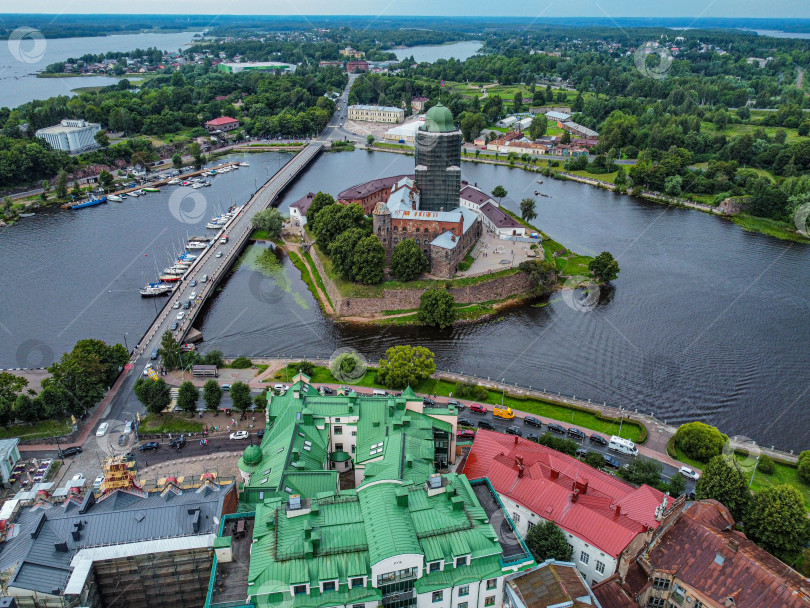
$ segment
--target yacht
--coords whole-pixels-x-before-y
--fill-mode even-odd
[[[199,189],[208,186],[210,186],[210,183],[206,181],[201,181],[194,183],[192,186],[193,189]]]
[[[159,283],[150,283],[140,290],[141,297],[152,297],[165,295],[172,291],[172,287],[164,283],[157,282]]]
[[[136,197],[136,198],[140,196],[137,191],[132,191],[128,193],[128,196],[132,197]]]
[[[182,277],[178,275],[170,275],[164,274],[159,277],[161,282],[170,282],[168,283],[180,281]]]
[[[123,200],[121,196],[115,195],[110,195],[107,197],[108,201],[115,202],[122,202]]]
[[[169,185],[178,185],[182,183],[182,180],[181,180],[177,178],[173,178],[166,183]]]
[[[250,166],[248,162],[244,161],[243,161],[239,163],[240,168],[241,167],[248,167]]]
[[[189,249],[195,250],[196,249],[205,249],[208,247],[208,243],[196,241],[193,241],[186,244],[186,248]]]

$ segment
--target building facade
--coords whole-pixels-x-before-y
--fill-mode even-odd
[[[43,128],[36,131],[36,137],[43,139],[49,143],[54,149],[68,152],[72,154],[96,148],[98,144],[95,140],[95,134],[101,130],[101,125],[97,123],[90,123],[81,119],[63,119],[59,125]]]
[[[17,463],[20,459],[19,445],[19,438],[6,439],[0,440],[0,482],[4,487],[9,485],[12,471]]]
[[[398,175],[372,180],[351,187],[339,193],[336,198],[336,202],[343,204],[358,204],[363,208],[365,215],[370,215],[373,211],[377,203],[387,201],[391,194],[392,188],[404,178],[408,177],[412,180],[414,175]]]
[[[427,112],[424,123],[416,133],[415,158],[415,183],[420,195],[419,209],[423,211],[449,212],[459,207],[459,195],[461,183],[461,157],[462,135],[460,130],[456,128],[451,112],[439,103]]]
[[[363,60],[354,60],[346,62],[346,69],[347,73],[368,72],[369,67],[367,61]]]
[[[239,128],[240,124],[238,120],[230,117],[220,117],[210,120],[205,123],[205,127],[209,132],[209,133],[217,131],[228,132]]]
[[[310,192],[299,200],[291,204],[289,209],[290,215],[290,219],[294,225],[301,226],[305,225],[307,222],[306,214],[314,199],[315,193]]]
[[[352,105],[348,107],[348,120],[388,123],[401,123],[404,119],[404,109],[388,106],[362,105]]]

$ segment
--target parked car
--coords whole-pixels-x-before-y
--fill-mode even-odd
[[[184,447],[186,444],[186,440],[183,434],[178,437],[174,438],[168,443],[171,448],[178,449]]]
[[[93,483],[93,489],[98,490],[99,490],[104,481],[105,477],[101,475],[96,478],[95,479]]]
[[[109,423],[105,422],[104,422],[99,425],[99,426],[96,432],[96,436],[104,436],[108,430],[109,428]]]
[[[139,446],[139,451],[143,452],[148,451],[157,450],[160,448],[160,444],[154,441],[150,441]]]
[[[483,420],[478,421],[478,427],[481,428],[490,430],[494,430],[495,428],[493,424],[487,420],[485,419],[481,419]]]
[[[465,418],[459,418],[458,421],[458,425],[461,426],[466,426],[471,427],[475,426],[475,422],[469,419]]]
[[[539,419],[533,416],[525,416],[523,420],[524,424],[526,424],[540,428],[541,426],[542,428],[542,421]]]
[[[423,399],[423,403],[424,405],[435,406],[435,401],[432,399],[428,397],[424,397]]]
[[[475,439],[475,431],[468,429],[459,429],[457,432],[457,439]]]
[[[700,479],[700,474],[689,467],[683,465],[678,472],[685,477],[692,480],[697,481]]]
[[[334,393],[333,389],[327,386],[322,386],[320,390],[322,394],[326,395],[330,395]]]
[[[245,440],[249,438],[249,432],[243,430],[234,432],[229,435],[229,440]]]
[[[125,445],[127,440],[127,435],[122,433],[118,438],[118,445],[121,446]]]
[[[580,448],[576,450],[576,456],[579,458],[583,458],[588,454],[588,450],[584,448]]]
[[[520,427],[514,426],[510,426],[504,431],[508,434],[522,436],[522,431]]]
[[[62,458],[76,455],[82,452],[82,448],[78,446],[69,447],[59,451],[59,456]]]
[[[459,410],[460,411],[464,408],[463,404],[462,404],[456,400],[450,400],[446,401],[449,406],[456,406]]]
[[[564,434],[566,433],[566,429],[560,425],[555,423],[549,423],[548,426],[549,431],[560,434]]]
[[[526,439],[532,441],[536,442],[540,439],[539,438],[538,434],[534,433],[529,433],[526,435]]]
[[[618,460],[614,457],[608,455],[604,455],[605,463],[605,465],[611,468],[617,469],[620,468],[620,464]]]
[[[477,404],[472,404],[470,407],[470,411],[477,414],[486,414],[487,410],[486,409],[483,405]]]
[[[606,446],[608,445],[608,441],[604,438],[598,435],[594,434],[593,434],[589,436],[589,441],[597,444],[602,446]]]
[[[584,440],[586,436],[584,432],[579,429],[575,428],[572,427],[567,430],[568,435],[577,439]]]
[[[287,389],[288,391],[288,387],[284,384],[279,383],[275,384],[273,388],[277,391],[280,392],[286,392]]]

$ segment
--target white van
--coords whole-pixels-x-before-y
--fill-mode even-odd
[[[612,451],[627,455],[638,456],[638,450],[631,440],[621,438],[617,436],[611,436],[608,447]]]
[[[376,397],[386,397],[388,393],[384,390],[378,389],[374,389],[373,392],[373,396]]]

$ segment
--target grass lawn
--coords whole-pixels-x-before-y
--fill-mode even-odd
[[[0,439],[17,437],[23,440],[27,440],[66,435],[72,431],[72,427],[68,422],[53,420],[44,420],[31,425],[25,424],[12,425],[4,428],[0,428]]]
[[[613,183],[617,175],[617,172],[608,173],[602,174],[596,174],[583,170],[577,170],[575,171],[571,171],[572,174],[592,179]]]
[[[269,239],[269,236],[267,230],[254,229],[251,235],[250,234],[250,239],[265,240]]]
[[[707,132],[719,133],[724,135],[728,138],[734,137],[746,133],[752,133],[758,129],[762,128],[768,137],[772,138],[778,130],[785,130],[787,134],[786,141],[790,142],[797,139],[806,139],[799,136],[796,128],[791,128],[768,126],[764,126],[756,124],[730,124],[721,130],[717,130],[713,123],[705,121],[701,123],[701,130]]]
[[[293,264],[300,272],[302,281],[304,282],[312,295],[323,309],[323,305],[319,296],[316,288],[313,283],[311,275],[308,269],[296,252],[292,251],[288,251],[288,254]]]
[[[784,240],[788,240],[805,243],[809,243],[810,239],[803,236],[795,230],[795,226],[791,224],[770,219],[757,217],[742,213],[731,217],[734,223],[746,230],[751,231],[764,233]]]
[[[398,150],[402,150],[408,152],[414,152],[414,146],[405,144],[390,143],[375,141],[373,144],[374,147],[378,148]]]
[[[187,415],[163,414],[162,416],[150,414],[142,419],[139,429],[140,433],[145,434],[199,432],[202,432],[202,424],[192,418],[188,418]]]
[[[314,278],[319,288],[320,288],[327,300],[330,305],[334,310],[334,306],[328,293],[322,278],[315,263],[311,256],[311,255],[308,251],[303,255],[309,265],[310,268],[314,274]]]

